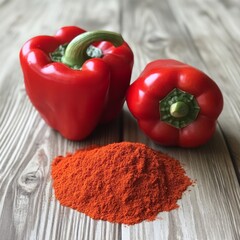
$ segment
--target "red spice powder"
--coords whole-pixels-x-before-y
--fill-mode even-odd
[[[52,170],[53,186],[55,191],[55,195],[62,205],[72,208],[84,213],[94,219],[99,219],[117,223],[122,223],[132,225],[147,220],[154,220],[159,212],[165,211],[169,211],[178,207],[177,200],[181,198],[182,194],[193,182],[185,174],[185,172],[178,161],[165,154],[154,150],[141,143],[120,142],[122,143],[115,143],[104,146],[78,150],[73,154],[69,154],[65,157],[61,156],[56,157],[52,164]]]

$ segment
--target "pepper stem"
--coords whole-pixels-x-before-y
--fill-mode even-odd
[[[95,42],[102,41],[106,41],[110,42],[116,47],[117,47],[122,45],[124,41],[121,35],[117,33],[108,31],[100,30],[96,31],[86,32],[82,34],[81,34],[76,37],[69,43],[61,60],[62,62],[63,63],[71,67],[75,67],[80,68],[86,60],[90,59],[91,57],[87,54],[87,50],[89,46]]]
[[[170,113],[173,117],[178,118],[180,118],[184,117],[188,114],[189,110],[189,108],[187,104],[181,101],[180,101],[173,103],[170,107]]]

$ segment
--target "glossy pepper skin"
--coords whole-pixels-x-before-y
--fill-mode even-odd
[[[61,45],[67,44],[79,35],[85,33],[85,30],[74,26],[67,26],[58,30],[55,36],[38,36],[31,39],[25,43],[20,52],[20,60],[22,69],[24,76],[24,80],[27,93],[32,103],[39,112],[48,125],[60,132],[66,138],[72,140],[81,140],[88,136],[95,128],[100,123],[108,122],[117,117],[121,110],[130,81],[133,63],[133,52],[124,40],[121,46],[115,47],[112,43],[105,41],[94,43],[94,46],[102,50],[103,56],[100,58],[91,58],[85,61],[80,70],[73,69],[61,62],[53,62],[49,55]]]
[[[216,125],[216,121],[223,108],[223,98],[220,90],[214,81],[205,74],[197,69],[188,65],[172,59],[154,61],[148,64],[137,80],[134,81],[127,93],[127,103],[130,111],[137,120],[140,127],[147,136],[160,145],[170,146],[191,147],[196,147],[205,143],[211,138],[215,131]]]

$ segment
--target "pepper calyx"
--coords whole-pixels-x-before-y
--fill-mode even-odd
[[[102,58],[103,54],[102,50],[91,45],[96,42],[103,41],[107,41],[112,43],[116,47],[121,46],[124,42],[124,41],[121,35],[117,33],[109,31],[100,30],[96,31],[86,32],[81,34],[75,37],[70,43],[59,46],[53,53],[50,53],[50,57],[52,61],[61,62],[70,67],[74,69],[80,69],[85,61],[91,58]]]
[[[197,117],[199,113],[200,109],[200,108],[195,97],[189,93],[188,93],[177,88],[174,88],[166,97],[159,101],[159,105],[160,119],[165,122],[176,128],[181,128],[185,127],[193,122]]]

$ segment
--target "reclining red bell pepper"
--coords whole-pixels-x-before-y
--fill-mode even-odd
[[[31,39],[23,46],[20,52],[20,59],[27,93],[32,103],[49,125],[60,132],[63,136],[71,140],[80,140],[89,135],[100,122],[107,122],[117,117],[122,108],[128,86],[130,81],[133,63],[133,53],[127,44],[118,33],[104,31],[86,32],[82,29],[72,26],[61,28],[55,36],[38,36]]]
[[[159,144],[169,146],[196,147],[205,143],[209,140],[215,131],[216,121],[223,108],[223,98],[220,90],[214,81],[209,78],[206,74],[190,66],[175,60],[157,60],[145,66],[146,67],[139,77],[130,87],[127,94],[127,103],[130,111],[136,118],[141,129],[153,140]]]

